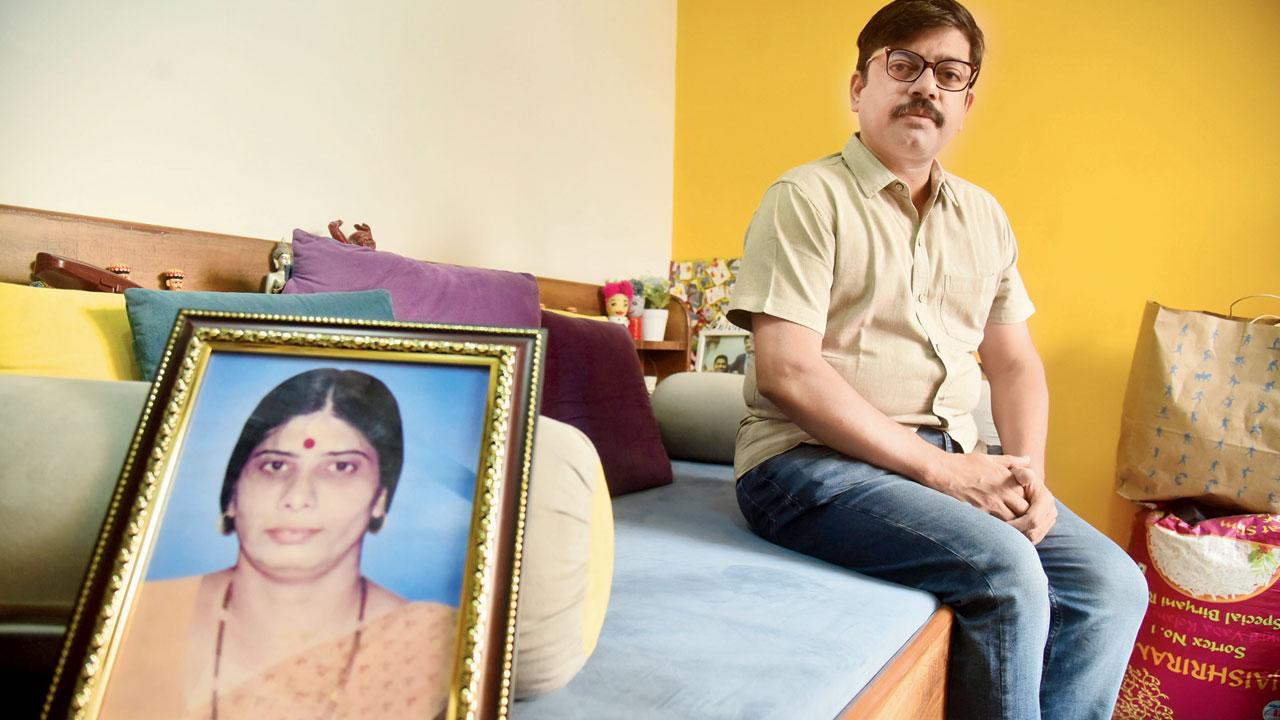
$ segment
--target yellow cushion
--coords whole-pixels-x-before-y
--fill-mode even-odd
[[[611,503],[599,458],[590,440],[574,426],[539,416],[530,484],[526,528],[523,547],[515,653],[514,685],[516,698],[545,694],[566,685],[583,666],[596,645],[602,627],[611,587],[613,562],[613,525]]]
[[[33,375],[105,380],[135,380],[141,377],[132,350],[132,337],[122,295],[115,294],[32,287],[0,282],[0,306],[5,310],[0,315],[0,372]]]

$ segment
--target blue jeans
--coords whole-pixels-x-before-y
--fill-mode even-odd
[[[947,701],[947,717],[1012,720],[1110,718],[1133,643],[1147,606],[1147,586],[1135,563],[1115,544],[1058,502],[1057,523],[1037,546],[1008,524],[972,506],[909,479],[820,446],[803,445],[766,461],[741,477],[737,484],[738,503],[754,532],[773,543],[878,578],[930,592],[955,611]],[[961,451],[946,434],[922,428],[920,437],[948,451]]]

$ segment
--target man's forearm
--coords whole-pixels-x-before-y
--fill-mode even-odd
[[[940,451],[920,438],[909,429],[892,420],[868,402],[825,362],[815,362],[806,367],[794,367],[782,377],[772,379],[762,391],[795,424],[823,444],[843,453],[929,485],[933,483],[934,461]]]
[[[1029,358],[1000,367],[986,368],[991,388],[992,414],[1004,453],[1031,457],[1031,466],[1043,479],[1047,438],[1049,397],[1043,365],[1038,358]]]
[[[1006,521],[1024,515],[1029,505],[1024,486],[1013,476],[1012,467],[1025,467],[1029,459],[1009,456],[947,453],[885,415],[862,396],[823,357],[821,347],[822,336],[811,329],[760,313],[753,318],[756,338],[756,376],[758,392],[776,405],[793,423],[821,443],[844,454],[917,481]]]

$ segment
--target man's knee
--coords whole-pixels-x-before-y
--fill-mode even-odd
[[[1086,589],[1090,592],[1092,613],[1107,621],[1118,623],[1117,627],[1122,626],[1136,628],[1144,617],[1148,604],[1148,586],[1143,575],[1134,561],[1116,545],[1109,544],[1106,550],[1095,555],[1091,563],[1093,570]]]
[[[986,556],[986,562],[978,569],[981,574],[985,593],[991,602],[1000,607],[1002,613],[1012,613],[1026,622],[1042,622],[1047,626],[1049,615],[1049,582],[1034,546],[1019,534],[1005,542],[991,548]]]

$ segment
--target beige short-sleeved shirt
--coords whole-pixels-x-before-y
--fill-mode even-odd
[[[974,354],[982,339],[986,322],[1021,323],[1035,311],[1016,268],[1017,247],[1006,215],[989,192],[945,172],[935,162],[931,175],[931,194],[920,220],[905,186],[854,135],[842,152],[790,170],[768,189],[747,230],[744,253],[728,313],[729,320],[749,330],[753,313],[763,313],[805,326],[823,335],[822,355],[864,398],[895,421],[912,427],[929,426],[944,429],[968,451],[974,447],[978,434],[971,414],[980,396],[980,373]],[[800,443],[816,442],[757,391],[754,362],[748,364],[744,392],[749,411],[739,429],[735,457],[736,476]]]

